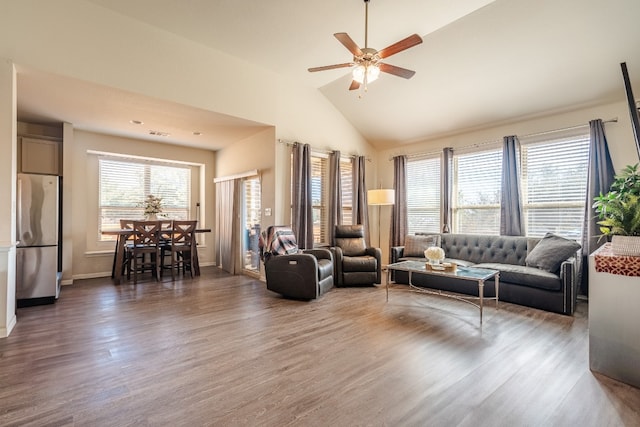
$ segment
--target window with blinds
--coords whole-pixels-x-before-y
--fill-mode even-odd
[[[501,173],[502,152],[501,148],[488,151],[477,152],[454,155],[453,222],[453,232],[458,233],[490,234],[499,235],[500,225]]]
[[[325,241],[327,234],[327,199],[326,192],[328,185],[328,157],[319,155],[311,155],[311,184],[312,204],[313,228],[314,242],[319,243]]]
[[[410,159],[407,162],[407,203],[408,225],[408,234],[414,234],[417,232],[439,232],[441,220],[440,209],[441,193],[441,162],[440,157],[434,157],[430,158]]]
[[[584,129],[578,134],[553,138],[553,134],[545,141],[527,144],[522,140],[522,187],[527,236],[542,237],[549,231],[568,238],[581,239],[584,214],[588,167],[589,135]]]
[[[342,224],[347,225],[352,225],[353,199],[353,159],[348,159],[341,159],[340,166],[341,183],[342,205]]]
[[[172,219],[190,219],[191,168],[188,166],[134,159],[101,157],[98,159],[99,169],[99,202],[98,217],[99,233],[103,230],[114,230],[120,228],[119,219],[142,219],[144,215],[143,200],[150,194],[162,198],[162,204],[163,214]],[[102,240],[113,240],[114,236],[101,236]]]

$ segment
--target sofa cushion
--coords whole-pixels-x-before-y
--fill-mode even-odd
[[[532,267],[536,267],[549,272],[554,273],[558,272],[563,261],[572,256],[581,246],[576,242],[548,232],[536,245],[527,256],[525,261],[527,266]]]
[[[499,282],[514,284],[552,291],[557,291],[561,290],[562,284],[561,278],[556,274],[543,270],[537,268],[517,265],[494,263],[484,263],[475,265],[474,267],[491,269],[500,271]]]
[[[364,239],[350,238],[336,238],[335,240],[336,246],[341,247],[342,251],[345,256],[358,256],[365,255],[366,247]]]
[[[413,257],[420,257],[424,258],[424,252],[428,247],[435,246],[440,246],[440,235],[407,235],[405,238],[405,244],[403,254],[404,256]]]

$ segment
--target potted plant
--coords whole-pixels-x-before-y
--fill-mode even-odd
[[[614,254],[640,256],[640,174],[638,170],[639,164],[626,166],[620,174],[616,176],[608,193],[600,195],[594,199],[594,207],[599,219],[600,230],[604,236],[611,236],[612,248]]]

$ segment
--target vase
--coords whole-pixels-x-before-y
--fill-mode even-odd
[[[146,219],[148,221],[156,221],[157,219],[157,214],[155,213],[149,213],[151,214],[147,214]]]
[[[612,251],[615,255],[628,256],[640,256],[640,236],[635,236],[613,235],[611,242],[611,247]]]

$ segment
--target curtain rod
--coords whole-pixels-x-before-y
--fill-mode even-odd
[[[527,134],[522,136],[516,135],[520,138],[525,138],[537,136],[576,129],[589,126],[588,122],[587,124],[579,125],[558,129],[552,130],[536,133]],[[493,140],[484,142],[460,147],[455,150],[463,150],[469,148],[473,148],[491,144],[495,144],[500,142],[502,140]],[[435,152],[407,154],[407,158],[426,157],[432,155],[441,153],[441,151]],[[608,120],[603,121],[603,123],[618,123],[618,117],[613,118]],[[403,154],[399,154],[394,156],[390,156],[388,160],[393,160],[393,158]]]
[[[297,141],[289,141],[281,139],[278,139],[277,142],[292,147],[298,144],[302,144],[301,142]],[[328,150],[326,149],[322,150],[313,148],[312,151],[323,154],[331,154],[337,150]],[[351,155],[344,156],[350,158],[355,158],[359,156],[356,154],[351,154]],[[371,162],[371,158],[365,157],[366,161]]]
[[[217,183],[230,180],[254,176],[259,176],[259,171],[256,169],[248,171],[245,172],[227,176],[222,177],[214,178],[214,183]]]

